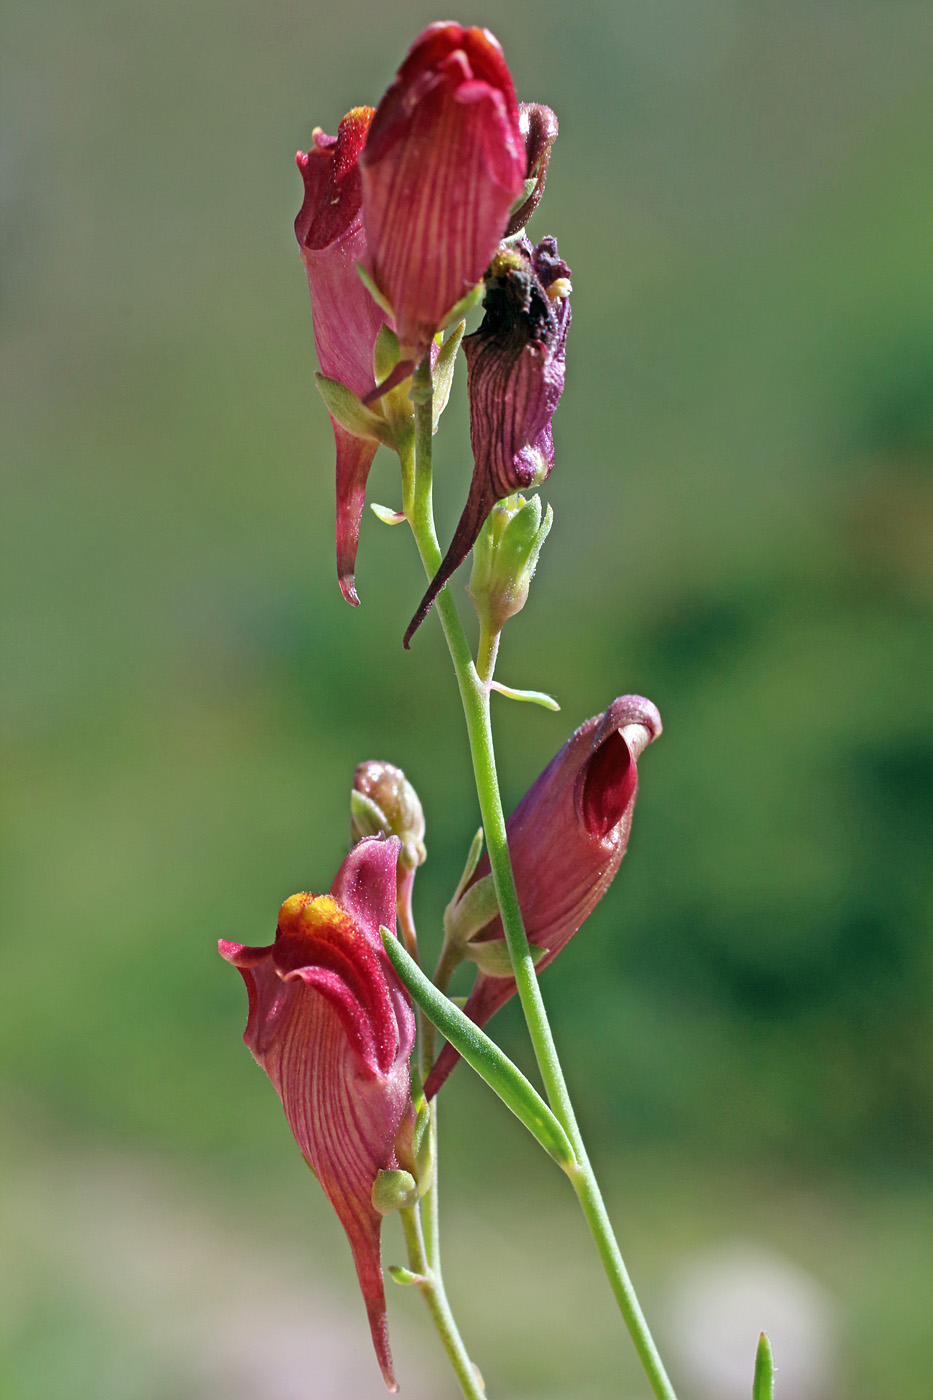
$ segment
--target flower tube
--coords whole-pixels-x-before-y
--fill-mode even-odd
[[[628,842],[637,788],[637,760],[647,745],[660,735],[662,727],[658,709],[647,699],[630,695],[618,698],[605,712],[584,723],[551,761],[506,822],[508,843],[523,920],[539,973],[555,958],[601,900],[617,872]],[[481,1027],[516,991],[513,975],[491,975],[481,970],[463,1010]],[[481,928],[470,931],[464,952],[488,962],[491,950],[501,963],[506,954],[501,918],[496,912]],[[444,1047],[424,1086],[428,1098],[437,1092],[459,1057],[449,1044]],[[461,898],[468,899],[471,889],[490,872],[488,857],[483,857]]]
[[[244,1041],[275,1087],[300,1151],[318,1179],[347,1233],[367,1311],[376,1355],[388,1389],[396,1389],[389,1346],[380,1252],[382,1212],[373,1202],[380,1175],[413,1166],[407,1156],[415,1118],[408,1062],[416,1032],[411,1004],[387,958],[379,934],[380,924],[395,929],[396,867],[401,842],[395,837],[364,839],[350,851],[327,895],[296,894],[281,906],[274,945],[254,948],[221,940],[220,954],[240,970],[248,991],[249,1009]]]

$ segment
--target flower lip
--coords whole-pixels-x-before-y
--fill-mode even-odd
[[[636,761],[646,746],[663,732],[659,713],[653,704],[641,697],[621,697],[606,712],[594,737],[592,751],[577,777],[574,799],[579,818],[592,836],[602,840],[619,824],[637,789]]]
[[[345,235],[360,213],[362,198],[361,182],[358,163],[374,113],[374,108],[362,106],[350,110],[340,122],[337,137],[330,137],[317,127],[312,134],[312,149],[307,153],[297,152],[296,161],[304,182],[305,196],[295,222],[295,232],[300,246],[307,251],[321,251]]]

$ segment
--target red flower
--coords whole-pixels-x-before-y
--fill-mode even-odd
[[[411,1004],[386,957],[379,935],[379,925],[395,928],[397,838],[370,838],[353,847],[327,895],[297,894],[282,904],[273,946],[251,947],[220,941],[220,954],[240,970],[248,990],[249,1010],[244,1041],[275,1087],[302,1155],[314,1171],[347,1233],[368,1313],[374,1346],[388,1389],[396,1390],[389,1347],[380,1254],[381,1215],[371,1199],[379,1171],[399,1168],[396,1144],[410,1141],[414,1115],[408,1062],[416,1032]]]
[[[354,108],[340,123],[337,138],[315,129],[311,152],[296,155],[305,188],[304,200],[294,225],[311,293],[316,348],[323,375],[340,382],[361,399],[374,388],[373,345],[385,317],[360,279],[356,266],[366,255],[359,159],[373,115],[372,107]],[[350,603],[359,603],[354,581],[355,560],[367,479],[378,444],[373,438],[355,436],[331,419],[337,448],[336,479],[337,516],[336,531],[338,577],[342,592]]]
[[[417,39],[377,109],[362,156],[363,208],[372,278],[392,309],[403,355],[420,362],[453,308],[479,281],[508,225],[510,208],[522,193],[528,161],[512,79],[497,41],[488,30],[436,22]]]
[[[637,758],[662,729],[659,713],[651,702],[639,696],[622,696],[605,712],[585,722],[562,748],[526,794],[507,822],[508,841],[520,904],[530,945],[544,951],[535,966],[539,974],[559,953],[597,905],[614,878],[627,846],[637,789]],[[463,1010],[481,1026],[515,993],[515,982],[511,976],[491,976],[481,971]],[[443,1049],[424,1087],[428,1098],[437,1092],[459,1056],[448,1043]],[[469,941],[481,945],[505,938],[498,914]],[[487,856],[478,866],[470,885],[490,873]]]

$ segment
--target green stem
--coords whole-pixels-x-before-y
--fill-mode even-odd
[[[419,1209],[415,1208],[399,1211],[407,1244],[411,1270],[418,1276],[417,1286],[425,1300],[463,1392],[468,1400],[486,1400],[485,1390],[462,1341],[446,1296],[438,1260],[431,1260],[423,1232]]]
[[[436,605],[452,660],[464,708],[481,816],[503,927],[520,1000],[547,1097],[574,1150],[578,1164],[569,1174],[621,1313],[657,1400],[677,1400],[663,1365],[622,1258],[593,1169],[588,1160],[550,1028],[524,926],[511,864],[496,767],[490,715],[490,685],[496,649],[487,642],[482,648],[480,672],[475,667],[455,604],[446,585],[437,596]],[[413,499],[406,503],[406,511],[428,577],[433,577],[442,557],[434,526],[432,496],[432,417],[430,361],[426,359],[414,374],[412,397],[415,404],[415,465]]]

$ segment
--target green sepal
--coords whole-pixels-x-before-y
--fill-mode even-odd
[[[499,909],[492,875],[488,875],[471,886],[446,909],[444,917],[445,941],[455,944],[465,951],[470,938],[480,931],[498,915]]]
[[[404,511],[395,511],[378,503],[372,502],[370,505],[371,510],[382,523],[389,525],[396,525],[404,522],[407,518]]]
[[[374,836],[383,836],[387,834],[386,818],[378,804],[364,794],[352,788],[350,798],[351,820],[353,824],[353,837],[355,841]]]
[[[432,431],[436,433],[440,417],[448,402],[454,374],[457,353],[465,330],[465,321],[461,320],[448,337],[441,348],[434,369],[434,392],[432,414]]]
[[[390,317],[394,319],[392,307],[362,263],[356,262],[356,270],[361,280],[379,307]]]
[[[427,1281],[423,1275],[415,1273],[403,1266],[393,1265],[389,1265],[387,1271],[394,1282],[402,1286],[420,1285]]]
[[[432,1130],[432,1107],[425,1098],[419,1073],[413,1065],[411,1071],[411,1093],[416,1115],[409,1151],[411,1155],[410,1167],[417,1184],[417,1194],[420,1199],[433,1183],[435,1172],[435,1136]]]
[[[467,942],[463,948],[463,953],[465,958],[474,962],[482,973],[492,977],[513,977],[514,971],[506,941],[501,939]],[[529,950],[536,965],[546,951],[529,944]]]
[[[387,324],[383,323],[376,336],[373,349],[373,358],[374,380],[376,384],[380,384],[386,380],[399,361],[400,357],[400,348],[397,336]]]
[[[528,1080],[493,1041],[433,985],[388,929],[381,927],[380,932],[388,956],[400,978],[417,1004],[466,1061],[494,1091],[562,1168],[570,1172],[577,1165],[573,1150],[564,1130],[550,1109]]]
[[[775,1371],[772,1347],[768,1335],[764,1332],[761,1332],[757,1349],[752,1394],[752,1400],[773,1400],[774,1394],[774,1379]]]
[[[418,1198],[418,1188],[413,1176],[407,1171],[399,1169],[379,1169],[372,1189],[371,1198],[373,1206],[378,1213],[385,1216],[396,1210],[409,1208],[415,1204]]]
[[[478,305],[485,293],[485,281],[481,281],[472,288],[452,307],[445,317],[441,325],[441,329],[445,329],[466,317],[472,309]]]
[[[473,875],[478,865],[482,855],[484,843],[484,832],[481,826],[475,834],[471,843],[464,868],[450,904],[455,904],[460,898]]]
[[[493,680],[490,684],[490,688],[513,700],[533,703],[555,712],[560,711],[560,706],[554,697],[545,692],[512,688]]]
[[[534,192],[538,183],[539,175],[536,173],[525,179],[522,192],[514,202],[509,211],[510,217],[519,211]],[[507,244],[522,237],[524,233],[524,224],[511,238],[503,240]]]
[[[338,381],[329,378],[318,372],[315,377],[317,387],[332,418],[348,432],[357,437],[374,440],[395,450],[397,438],[390,424],[367,407],[345,386]]]

